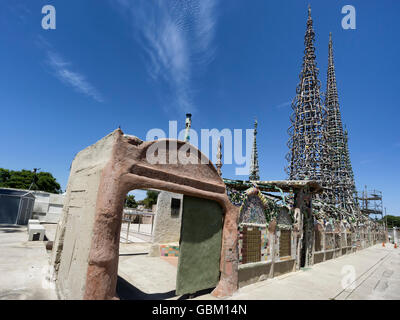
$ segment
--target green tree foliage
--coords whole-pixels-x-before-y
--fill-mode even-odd
[[[139,205],[138,204],[135,199],[135,196],[133,195],[129,195],[126,197],[125,206],[126,207],[131,208],[135,208]]]
[[[35,174],[34,172],[27,170],[16,171],[0,168],[0,187],[22,189],[29,189],[32,184],[31,190],[37,190],[44,191],[52,193],[61,193],[61,188],[59,184],[50,172],[40,172]]]
[[[383,219],[387,221],[387,225],[389,228],[394,227],[400,227],[400,216],[387,215],[387,216]]]
[[[146,193],[146,198],[139,202],[142,204],[148,209],[151,209],[153,205],[157,203],[157,200],[159,192],[150,190],[149,189]]]

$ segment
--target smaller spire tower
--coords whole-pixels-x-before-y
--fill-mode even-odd
[[[349,150],[348,145],[348,132],[346,128],[345,127],[344,136],[344,156],[345,166],[347,174],[345,184],[345,189],[347,197],[347,207],[348,207],[350,211],[358,211],[359,207],[357,199],[357,193],[355,184],[354,175],[351,163]]]
[[[216,164],[217,171],[220,176],[222,176],[222,170],[221,172],[222,164],[222,148],[221,139],[218,139],[217,159]]]
[[[251,162],[249,178],[250,181],[256,181],[260,180],[259,172],[258,155],[256,139],[258,122],[257,123],[257,119],[255,119],[254,126],[254,136],[252,152],[251,158]]]

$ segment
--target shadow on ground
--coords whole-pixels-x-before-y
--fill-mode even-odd
[[[116,291],[118,297],[122,300],[162,300],[170,298],[175,297],[175,290],[163,293],[158,293],[148,294],[142,291],[135,287],[124,279],[118,275]]]
[[[122,300],[163,300],[176,297],[175,290],[163,293],[155,293],[149,294],[142,291],[134,286],[130,283],[118,275],[116,291],[118,297]],[[192,294],[186,294],[181,296],[176,300],[181,300],[192,299],[199,296],[211,293],[214,288],[202,290]]]
[[[130,256],[143,255],[147,255],[148,253],[149,252],[146,252],[142,253],[120,253],[119,256]]]
[[[14,233],[23,232],[24,230],[24,228],[22,226],[10,224],[0,224],[0,232],[5,233]]]

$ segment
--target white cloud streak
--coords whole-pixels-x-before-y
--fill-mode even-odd
[[[292,101],[287,101],[285,102],[280,104],[275,107],[278,109],[280,109],[291,105]]]
[[[57,78],[64,83],[72,87],[77,91],[90,97],[99,102],[104,102],[102,95],[98,92],[94,86],[87,81],[85,76],[78,72],[71,70],[71,63],[66,61],[57,53],[53,51],[47,51],[47,62],[52,68]]]
[[[147,56],[149,74],[155,80],[161,80],[168,84],[174,96],[173,104],[177,106],[179,111],[193,112],[195,110],[193,102],[193,75],[200,71],[213,60],[215,51],[213,44],[216,22],[216,0],[175,0],[163,1],[137,0],[133,1],[125,0],[118,0],[117,2],[113,1],[112,4],[118,3],[118,9],[127,15],[134,29],[136,38],[143,47]]]
[[[37,45],[46,51],[46,64],[51,67],[54,76],[58,78],[60,81],[76,90],[76,91],[92,98],[98,102],[103,102],[104,100],[102,96],[98,91],[86,78],[84,74],[72,70],[72,64],[64,59],[61,55],[56,52],[49,42],[47,42],[42,36],[38,36]]]

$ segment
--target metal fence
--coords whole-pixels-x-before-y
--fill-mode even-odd
[[[121,233],[121,239],[126,237],[126,241],[129,242],[129,235],[135,236],[141,238],[140,235],[145,236],[146,240],[149,240],[149,237],[151,237],[153,230],[155,213],[149,210],[125,209],[124,208],[123,215]]]
[[[27,225],[29,219],[31,218],[35,199],[34,195],[30,192],[23,191],[10,189],[0,189],[0,224],[8,224],[23,225]]]

